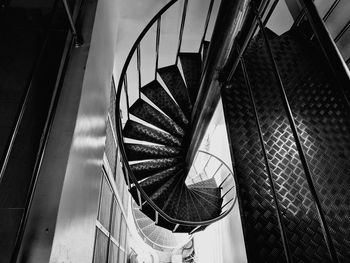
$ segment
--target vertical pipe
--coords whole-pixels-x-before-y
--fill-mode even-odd
[[[124,89],[126,97],[127,111],[127,116],[128,120],[130,119],[129,114],[129,102],[128,89],[127,74],[125,74],[124,79]]]
[[[286,238],[286,233],[285,228],[282,222],[282,217],[276,193],[276,188],[272,176],[270,164],[268,159],[262,133],[261,125],[259,120],[255,102],[251,86],[249,79],[248,73],[245,66],[244,60],[242,57],[240,60],[243,73],[250,100],[254,113],[255,122],[258,129],[259,138],[265,164],[266,170],[269,180],[271,187],[274,202],[276,207],[277,215],[277,219],[279,227],[286,258],[287,262],[291,262],[290,252]]]
[[[182,13],[182,17],[181,22],[179,36],[178,42],[178,46],[176,55],[175,64],[176,65],[178,61],[178,57],[181,49],[182,40],[183,36],[183,32],[185,23],[187,10],[188,0],[184,0],[184,4]]]
[[[323,18],[324,21],[327,21],[329,17],[337,6],[339,4],[340,0],[335,0],[328,11],[326,13]]]
[[[75,47],[79,47],[83,44],[82,40],[78,37],[78,35],[73,19],[69,6],[67,2],[67,0],[62,0],[62,2],[64,6],[69,23],[72,34],[74,39],[74,43]]]
[[[140,44],[138,44],[137,49],[137,63],[138,79],[138,84],[139,84],[138,89],[139,99],[141,96],[141,84],[142,86],[141,81],[141,59],[140,48]]]
[[[209,5],[207,14],[205,23],[203,35],[200,42],[199,53],[201,53],[203,46],[203,42],[204,44],[206,34],[210,19],[213,6],[214,0],[211,0]]]
[[[156,38],[156,54],[155,71],[155,80],[157,80],[157,74],[159,59],[159,53],[160,37],[160,32],[161,20],[161,16],[157,19],[157,23]]]
[[[303,165],[305,174],[309,187],[311,193],[315,202],[317,211],[320,219],[320,223],[322,228],[325,240],[330,254],[333,262],[338,262],[337,256],[327,224],[324,216],[322,211],[322,207],[320,202],[318,198],[316,190],[314,186],[310,170],[303,149],[294,119],[293,114],[291,110],[281,77],[279,73],[277,65],[273,55],[271,47],[269,42],[262,22],[259,13],[258,15],[258,22],[263,34],[264,41],[268,51],[271,61],[273,65],[274,73],[277,80],[281,97],[290,125],[298,152],[302,165]]]

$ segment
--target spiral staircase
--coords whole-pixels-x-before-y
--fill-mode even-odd
[[[279,36],[265,26],[279,1],[250,1],[249,11],[244,16],[245,22],[229,55],[230,59],[220,70],[218,78],[223,87],[216,95],[220,96],[221,92],[230,144],[235,166],[235,175],[218,157],[199,151],[190,167],[185,158],[195,139],[191,130],[198,113],[192,113],[193,105],[198,106],[204,95],[202,81],[212,57],[215,38],[211,39],[206,33],[214,1],[210,1],[198,50],[184,52],[181,48],[188,1],[184,0],[176,55],[173,64],[159,67],[158,63],[161,20],[163,15],[176,1],[169,2],[149,23],[134,44],[123,68],[117,91],[117,131],[126,182],[139,210],[156,224],[173,232],[195,233],[226,216],[232,209],[235,203],[235,176],[238,187],[238,197],[248,262],[347,262],[349,258],[349,240],[346,230],[350,220],[343,216],[348,209],[349,193],[343,188],[350,183],[346,179],[349,171],[349,76],[344,62],[337,52],[312,1],[303,0],[303,11],[288,30]],[[156,54],[154,79],[143,86],[141,79],[141,40],[156,26]],[[128,98],[128,74],[133,56],[137,58],[138,94],[133,101]],[[202,153],[206,156],[199,167],[194,164]],[[120,101],[123,90],[126,106],[122,109]],[[123,124],[121,112],[127,112]],[[243,6],[249,1],[241,1]]]
[[[126,181],[130,192],[140,211],[153,221],[155,225],[165,228],[173,232],[192,233],[204,229],[212,223],[226,216],[233,207],[235,199],[235,194],[233,174],[221,160],[214,164],[213,160],[219,160],[214,156],[208,155],[206,167],[215,167],[216,171],[205,177],[198,177],[194,180],[186,180],[191,170],[185,162],[185,156],[188,151],[191,114],[199,90],[202,71],[209,44],[207,31],[209,24],[215,21],[212,12],[215,0],[206,1],[208,5],[205,14],[205,21],[202,28],[204,32],[199,46],[192,52],[181,52],[181,46],[185,24],[188,18],[187,10],[190,3],[186,1],[170,1],[149,23],[136,41],[130,52],[122,71],[117,93],[118,106],[116,112],[119,128],[117,132],[123,163]],[[175,63],[162,67],[158,65],[161,28],[161,20],[164,13],[174,7],[176,2],[183,3],[181,7],[182,12]],[[154,79],[144,86],[141,81],[142,41],[144,37],[152,34],[150,28],[156,27],[156,54]],[[128,81],[128,72],[132,70],[130,60],[136,56],[138,86],[136,99],[131,103]],[[123,124],[120,111],[127,112],[127,117]],[[126,108],[122,108],[122,89],[124,93]]]

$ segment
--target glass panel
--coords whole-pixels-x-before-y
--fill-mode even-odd
[[[125,254],[120,248],[119,253],[119,262],[117,263],[124,263],[125,261]]]
[[[102,183],[99,212],[98,219],[104,227],[109,231],[110,215],[112,200],[112,192],[110,187],[105,177],[106,176],[103,176]]]
[[[118,260],[119,249],[117,245],[112,242],[110,242],[109,255],[108,262],[111,263],[116,263],[120,262]]]
[[[107,259],[108,241],[108,237],[102,232],[97,228],[96,229],[96,236],[94,254],[94,258],[93,262],[96,263],[105,263]]]
[[[125,239],[127,232],[125,219],[123,217],[121,221],[120,237],[119,239],[120,243],[120,248],[121,246],[124,250],[125,248]]]
[[[112,219],[111,234],[115,240],[119,241],[120,230],[121,220],[122,215],[121,214],[121,210],[116,200],[117,199],[113,199],[113,212]]]
[[[141,80],[142,86],[143,86],[154,80],[155,75],[156,53],[156,33],[157,23],[155,23],[149,30],[144,37],[141,42],[140,53],[141,51]]]
[[[159,68],[171,65],[174,65],[175,62],[178,45],[179,31],[182,12],[183,6],[183,0],[179,0],[178,2],[174,4],[162,15],[161,20],[160,47],[159,52]]]
[[[190,0],[188,3],[187,13],[186,20],[184,28],[183,37],[182,41],[181,52],[198,52],[200,46],[200,42],[202,38],[204,32],[204,28],[207,14],[210,2],[210,0]]]
[[[117,150],[116,145],[113,134],[112,135],[112,130],[109,120],[107,123],[106,134],[106,138],[105,151],[109,164],[110,167],[113,173],[115,171],[116,163],[116,156]]]

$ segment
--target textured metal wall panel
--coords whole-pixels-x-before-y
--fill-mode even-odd
[[[298,130],[306,158],[311,171],[312,179],[326,219],[338,257],[340,262],[350,262],[350,194],[349,190],[350,184],[350,110],[341,89],[350,87],[339,87],[318,52],[318,48],[308,42],[297,40],[296,34],[290,34],[277,41],[273,40],[271,43],[286,91]],[[280,56],[281,51],[285,52]]]
[[[301,139],[303,153],[306,157],[317,196],[321,203],[321,211],[326,217],[326,226],[330,229],[331,241],[335,247],[340,262],[348,262],[350,258],[349,227],[350,194],[348,190],[350,179],[350,123],[349,108],[340,89],[336,85],[320,57],[316,48],[293,32],[289,32],[270,41],[292,111],[298,134]],[[244,57],[261,130],[261,134],[273,180],[273,184],[281,213],[281,224],[286,234],[285,238],[292,262],[327,262],[331,261],[315,201],[310,189],[297,147],[282,99],[277,80],[273,72],[273,65],[263,42],[259,41],[249,47]],[[237,69],[231,88],[223,90],[223,100],[235,163],[239,197],[245,234],[249,262],[284,262],[285,258],[281,238],[281,229],[277,221],[277,208],[271,194],[273,189],[267,178],[266,164],[263,159],[263,151],[258,134],[258,127],[254,117],[254,112],[242,71]],[[276,254],[265,254],[274,250]],[[261,236],[265,242],[259,242]]]

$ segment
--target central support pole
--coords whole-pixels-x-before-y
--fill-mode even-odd
[[[222,71],[227,63],[234,48],[233,44],[238,30],[239,24],[242,18],[244,11],[244,6],[247,6],[246,0],[235,1],[229,0],[222,0],[217,17],[209,48],[208,56],[202,72],[201,82],[199,92],[195,103],[193,109],[191,118],[192,128],[190,136],[191,139],[186,157],[187,170],[189,170],[199,147],[204,137],[207,128],[216,108],[220,98],[221,89],[225,82],[225,76],[222,76]]]

